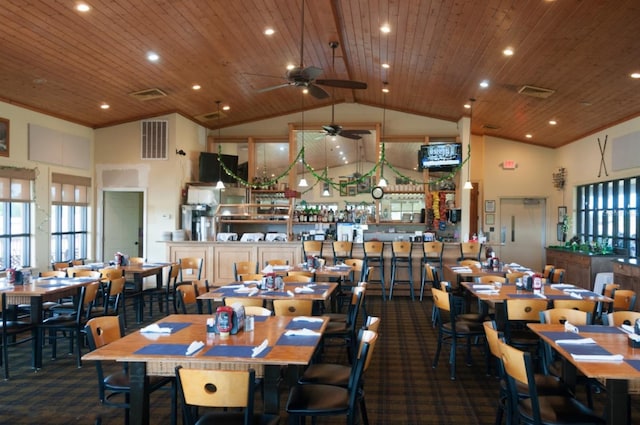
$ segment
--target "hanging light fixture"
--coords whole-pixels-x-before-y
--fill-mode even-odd
[[[328,164],[327,155],[327,136],[325,136],[324,139],[325,161],[325,166],[324,175],[325,179],[329,180]],[[323,190],[321,196],[324,197],[328,197],[332,196],[329,190],[329,184],[327,181],[323,182]]]
[[[474,188],[470,180],[470,163],[471,159],[470,155],[471,135],[471,128],[473,112],[473,102],[475,102],[474,97],[469,99],[470,108],[470,112],[469,133],[469,146],[468,150],[469,154],[467,160],[467,180],[462,188],[465,190],[470,190]]]
[[[385,100],[383,106],[382,132],[382,144],[384,147],[384,136],[386,129],[385,130],[386,124],[386,97],[384,97]],[[380,178],[378,184],[379,187],[387,187],[387,183],[384,177],[384,162],[381,165],[381,171]],[[388,93],[387,86],[388,83],[385,80],[383,83],[383,97]]]
[[[219,179],[215,187],[215,189],[217,189],[221,190],[225,189],[225,186],[222,180],[222,173],[221,160],[219,155],[218,159],[219,167]],[[220,121],[221,115],[220,117],[221,109],[220,107],[221,101],[219,100],[216,101],[217,106],[217,110],[218,130],[218,145],[220,145],[221,135]]]
[[[301,135],[302,153],[301,157],[302,167],[302,176],[299,182],[298,186],[303,188],[308,186],[305,176],[305,170],[304,147],[305,143],[304,136],[304,95],[302,98],[302,103],[301,126]]]

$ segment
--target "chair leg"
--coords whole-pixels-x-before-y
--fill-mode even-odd
[[[457,338],[452,336],[451,339],[451,348],[449,361],[450,365],[450,379],[455,381],[456,377],[456,358],[457,342]]]

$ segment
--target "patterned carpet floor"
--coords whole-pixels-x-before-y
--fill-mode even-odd
[[[376,347],[372,363],[365,376],[365,391],[370,424],[444,425],[465,424],[471,425],[494,424],[498,387],[497,379],[486,374],[484,352],[476,349],[473,353],[474,364],[470,367],[465,365],[462,352],[458,356],[458,377],[454,382],[449,379],[448,352],[442,354],[438,368],[432,368],[437,334],[430,321],[432,301],[412,301],[406,297],[396,297],[391,301],[382,302],[379,296],[367,296],[367,309],[369,314],[381,317],[380,338]],[[112,425],[125,423],[123,410],[102,406],[98,403],[96,374],[93,364],[84,361],[82,368],[77,368],[73,356],[59,354],[57,360],[50,360],[50,349],[45,347],[44,367],[35,373],[30,367],[31,349],[29,344],[12,347],[10,356],[11,380],[0,382],[0,424],[95,424]],[[168,392],[161,391],[153,394],[151,400],[151,423],[160,425],[169,424],[170,405]],[[345,362],[347,354],[343,348],[328,347],[324,356],[324,361]],[[345,424],[344,417],[318,419],[317,424]],[[282,391],[282,404],[281,423],[287,423],[287,416],[284,410],[288,392],[285,387]],[[601,408],[605,395],[595,393],[596,408]],[[143,326],[153,321],[147,318],[146,322],[138,326]],[[640,419],[640,413],[634,411],[634,416]]]

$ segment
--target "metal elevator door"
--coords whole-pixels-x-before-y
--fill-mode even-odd
[[[513,262],[530,267],[535,270],[542,270],[545,261],[544,256],[544,249],[546,242],[546,200],[542,198],[505,198],[500,200],[500,241],[503,245],[501,252],[501,259],[509,263]]]

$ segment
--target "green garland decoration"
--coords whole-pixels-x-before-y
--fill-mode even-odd
[[[287,177],[289,173],[300,160],[303,165],[316,180],[313,185],[301,192],[303,194],[307,193],[321,182],[326,183],[336,190],[345,189],[347,185],[358,184],[373,176],[378,168],[386,166],[396,175],[405,181],[415,185],[430,185],[439,183],[439,182],[452,179],[459,170],[470,160],[471,152],[471,148],[469,144],[466,158],[460,164],[447,174],[435,180],[425,181],[413,179],[405,175],[392,165],[388,161],[385,154],[385,143],[383,142],[381,146],[381,153],[380,158],[369,171],[357,178],[344,183],[335,182],[328,176],[328,172],[326,166],[321,173],[317,173],[313,167],[308,164],[304,158],[304,147],[301,148],[296,157],[284,172],[270,180],[264,180],[260,182],[250,182],[241,178],[230,170],[221,159],[221,146],[218,147],[218,159],[225,173],[233,178],[241,185],[255,189],[267,189],[278,183],[280,179]]]

